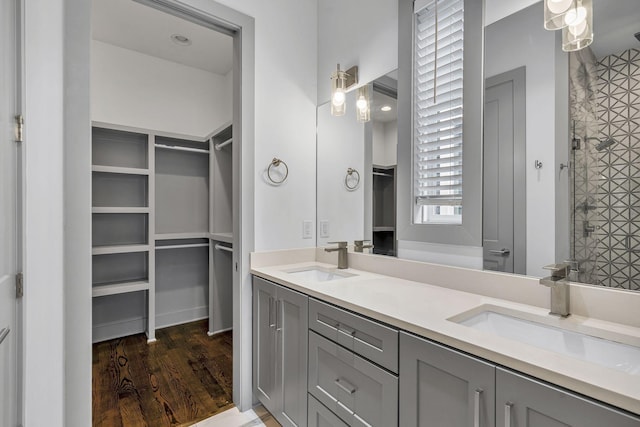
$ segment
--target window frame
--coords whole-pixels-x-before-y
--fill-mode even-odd
[[[414,79],[413,75],[415,31],[414,0],[399,0],[398,26],[399,30],[398,83],[398,206],[397,227],[399,240],[405,240],[444,244],[482,247],[482,153],[483,137],[482,114],[484,83],[483,61],[484,31],[483,0],[464,0],[464,22],[463,117],[463,141],[462,224],[424,223],[414,223],[415,202],[414,183],[414,116],[413,101]]]

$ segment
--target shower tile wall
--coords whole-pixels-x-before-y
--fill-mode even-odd
[[[598,157],[593,145],[585,144],[585,137],[598,137],[598,128],[596,96],[598,80],[598,73],[596,60],[590,49],[585,49],[571,53],[569,57],[570,95],[570,102],[573,136],[580,140],[580,147],[571,151],[572,167],[569,171],[571,201],[570,237],[571,258],[579,262],[579,271],[571,272],[571,280],[586,283],[598,284],[598,279],[596,264],[596,257],[598,246],[596,233],[584,233],[585,226],[597,225],[599,216],[596,209],[598,196]]]
[[[598,169],[599,175],[598,200],[599,228],[596,233],[598,237],[597,275],[599,284],[607,286],[640,290],[640,50],[632,49],[620,54],[607,56],[600,60],[598,66],[598,81],[597,104],[599,138],[613,137],[616,141],[611,147],[598,153]]]

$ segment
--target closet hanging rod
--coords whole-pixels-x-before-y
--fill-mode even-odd
[[[169,249],[193,248],[202,247],[209,247],[209,243],[197,243],[193,244],[184,244],[168,245],[156,246],[156,250]]]
[[[216,244],[214,249],[221,250],[229,252],[233,252],[233,248],[225,246],[218,244]]]
[[[172,146],[161,144],[155,144],[156,148],[172,150],[189,152],[200,153],[209,154],[209,150],[194,148],[176,146]]]
[[[379,176],[392,177],[394,176],[392,175],[387,173],[377,172],[373,172],[373,175]]]
[[[224,147],[232,143],[234,139],[230,138],[229,139],[220,143],[215,144],[214,147],[215,149],[219,151],[220,150]]]

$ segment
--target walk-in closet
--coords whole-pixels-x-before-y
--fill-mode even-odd
[[[92,171],[92,273],[94,365],[94,426],[127,425],[139,416],[149,425],[192,423],[231,406],[232,352],[233,208],[232,37],[131,0],[93,0],[91,61]]]

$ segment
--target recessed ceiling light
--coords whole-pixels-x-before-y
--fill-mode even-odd
[[[171,40],[175,43],[182,46],[188,46],[192,44],[192,41],[187,37],[183,35],[179,34],[174,34],[171,36]]]
[[[386,112],[391,111],[391,106],[387,105],[385,105],[380,108],[381,111]]]

